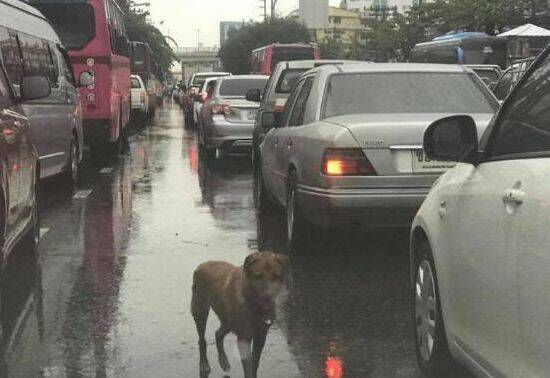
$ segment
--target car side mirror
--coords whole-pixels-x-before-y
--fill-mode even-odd
[[[20,87],[20,99],[22,102],[45,98],[49,96],[51,92],[51,86],[50,82],[48,78],[44,76],[33,75],[31,76],[23,76],[21,80]]]
[[[476,165],[479,163],[478,152],[478,139],[476,123],[472,117],[463,115],[458,115],[444,118],[433,122],[424,133],[424,142],[423,146],[428,158],[432,160],[470,163]]]
[[[255,102],[257,103],[261,102],[261,90],[259,89],[249,89],[246,94],[246,100],[251,102]]]
[[[83,71],[80,75],[79,78],[79,82],[78,80],[79,87],[86,87],[94,85],[95,81],[95,77],[92,72],[87,71]]]
[[[270,112],[264,112],[263,111],[261,120],[262,122],[262,128],[267,130],[268,129],[277,128],[281,127],[280,120],[280,113]]]

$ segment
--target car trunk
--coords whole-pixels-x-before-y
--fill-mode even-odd
[[[447,162],[429,161],[422,150],[424,132],[431,123],[437,120],[454,114],[367,114],[335,117],[325,120],[346,127],[357,141],[362,148],[364,153],[375,169],[378,177],[377,182],[383,186],[391,187],[395,186],[430,187],[437,176],[453,167],[454,163]],[[493,116],[492,114],[475,114],[471,116],[475,119],[478,129],[478,135],[481,136]],[[359,177],[350,179],[359,183],[366,180],[371,181],[368,177]],[[380,176],[387,176],[383,180]]]
[[[257,111],[259,107],[258,103],[248,101],[242,98],[229,98],[225,97],[227,98],[222,98],[222,102],[227,105],[229,105],[232,110],[232,114],[229,116],[226,115],[225,117],[228,122],[237,123],[244,123],[249,124],[254,123]]]

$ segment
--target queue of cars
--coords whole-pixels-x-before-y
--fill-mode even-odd
[[[248,83],[245,98],[241,90],[239,101],[246,101],[247,115],[256,110],[251,150],[254,169],[254,200],[260,211],[268,211],[273,203],[285,209],[290,251],[299,252],[300,243],[313,233],[311,227],[343,227],[356,224],[368,227],[412,227],[410,247],[411,297],[414,307],[415,348],[420,369],[430,377],[444,377],[455,371],[458,362],[479,376],[547,376],[550,370],[546,357],[550,337],[549,302],[545,299],[550,262],[546,248],[550,241],[544,226],[550,218],[548,207],[548,187],[550,143],[550,49],[535,62],[520,62],[505,72],[516,80],[508,84],[506,73],[500,78],[500,67],[423,64],[382,64],[342,61],[299,61],[278,63],[264,88]],[[198,142],[204,157],[214,158],[214,143],[227,143],[210,134],[219,119],[222,130],[232,130],[226,119],[237,114],[219,90],[224,84],[242,77],[211,78],[199,92]],[[507,86],[503,105],[493,93],[504,80]],[[240,121],[249,118],[238,112]]]

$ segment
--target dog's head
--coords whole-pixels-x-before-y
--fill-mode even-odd
[[[290,269],[290,260],[285,256],[278,254],[267,252],[258,252],[250,255],[245,259],[243,268],[247,285],[254,293],[262,308],[273,307],[285,301],[288,293],[291,274]]]

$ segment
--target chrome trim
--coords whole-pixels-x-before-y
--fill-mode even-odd
[[[66,153],[62,152],[58,152],[60,153],[56,153],[48,155],[43,156],[39,158],[39,160],[43,160],[59,156],[66,155]]]
[[[391,151],[392,150],[414,150],[423,149],[423,146],[421,145],[411,144],[409,145],[392,145],[389,147]]]

